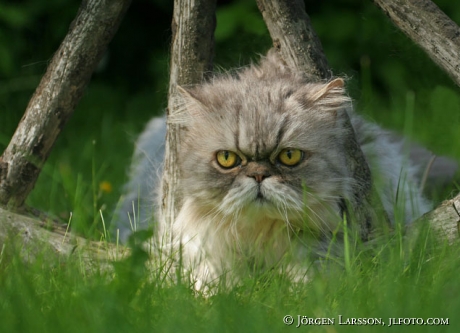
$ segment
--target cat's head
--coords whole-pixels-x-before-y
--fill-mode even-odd
[[[309,83],[300,75],[293,73],[275,59],[266,57],[259,66],[252,66],[236,74],[221,76],[208,83],[187,90],[180,88],[181,111],[173,119],[180,119],[185,128],[185,137],[178,156],[181,173],[180,187],[185,198],[192,198],[195,204],[212,214],[224,216],[241,216],[284,220],[289,225],[301,228],[305,226],[321,231],[329,231],[336,227],[344,206],[344,200],[351,194],[351,177],[347,169],[343,144],[346,133],[343,114],[350,102],[344,91],[344,82],[341,78],[326,82]]]

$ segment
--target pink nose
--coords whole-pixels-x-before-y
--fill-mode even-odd
[[[269,174],[253,173],[251,174],[249,174],[248,177],[252,177],[253,178],[259,183],[260,183],[266,178],[270,176]]]
[[[264,179],[271,176],[270,170],[269,169],[266,164],[267,163],[263,163],[251,161],[252,162],[249,162],[246,168],[246,174],[247,176],[255,179],[257,183],[261,183]]]

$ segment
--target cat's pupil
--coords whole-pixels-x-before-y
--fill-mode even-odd
[[[291,150],[287,150],[286,153],[287,157],[290,159],[292,159],[292,151]]]
[[[224,151],[224,157],[226,161],[228,160],[229,156],[229,151]]]

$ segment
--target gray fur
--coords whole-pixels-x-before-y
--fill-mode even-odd
[[[164,152],[164,146],[166,131],[166,121],[164,117],[159,117],[151,119],[137,141],[129,174],[129,181],[125,186],[123,190],[124,194],[121,198],[115,214],[114,221],[115,226],[119,231],[120,241],[125,242],[132,231],[149,227],[153,227],[153,221],[154,211],[158,210],[156,205],[162,169]]]

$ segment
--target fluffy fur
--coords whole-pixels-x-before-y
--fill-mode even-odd
[[[169,249],[171,245],[181,254],[183,264],[201,284],[211,281],[229,270],[235,278],[249,272],[271,268],[288,255],[299,262],[305,259],[308,248],[326,242],[342,221],[347,200],[352,198],[351,186],[357,182],[346,168],[344,113],[350,117],[358,141],[370,167],[375,188],[391,221],[395,221],[395,211],[401,211],[403,221],[408,222],[429,209],[429,203],[421,196],[415,175],[417,170],[402,153],[402,144],[376,125],[363,120],[352,112],[350,99],[345,92],[342,78],[324,82],[310,82],[303,76],[290,70],[273,54],[269,53],[260,63],[234,73],[221,75],[202,85],[190,88],[180,88],[179,111],[170,117],[170,121],[185,125],[184,140],[177,158],[181,176],[179,181],[183,204],[170,231],[159,217],[160,230],[173,233],[173,244],[164,244],[162,234],[157,235],[157,244]],[[132,210],[130,201],[140,196],[141,219],[146,217],[145,207],[153,207],[153,193],[160,183],[155,176],[159,158],[163,153],[162,142],[157,135],[164,135],[165,120],[157,117],[150,124],[137,149],[132,180],[128,187],[129,194],[122,207],[122,216]],[[301,161],[293,166],[283,165],[279,156],[283,149],[299,149],[303,155]],[[219,151],[236,152],[238,162],[234,167],[226,168],[219,165],[216,157]]]

